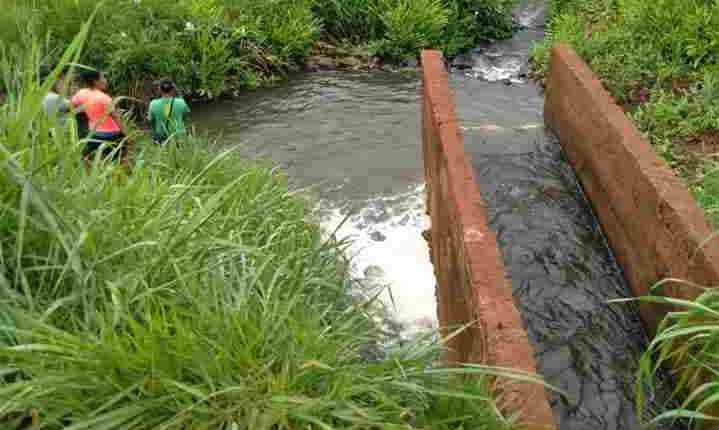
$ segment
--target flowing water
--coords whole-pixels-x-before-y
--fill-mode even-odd
[[[561,430],[607,430],[640,429],[636,418],[634,377],[642,352],[649,342],[635,305],[608,305],[607,300],[632,296],[632,292],[608,247],[594,214],[556,140],[544,130],[542,114],[544,100],[540,88],[526,79],[527,60],[532,43],[543,37],[544,1],[523,0],[516,14],[520,29],[513,39],[479,47],[472,54],[454,60],[451,79],[465,136],[465,150],[472,159],[475,175],[486,203],[490,225],[496,233],[518,305],[536,354],[539,370],[549,383],[565,391],[566,398],[551,392],[551,403]],[[663,377],[659,386],[645,403],[645,420],[665,410],[671,386]],[[671,422],[661,428],[680,428]]]
[[[536,85],[526,80],[527,60],[532,43],[543,38],[544,2],[523,0],[515,15],[520,28],[512,39],[478,47],[473,53],[453,60],[451,79],[466,138],[466,149],[473,163],[513,286],[516,299],[536,351],[539,369],[548,382],[566,391],[567,397],[549,394],[561,430],[611,430],[638,429],[634,399],[634,371],[648,340],[635,306],[608,304],[609,299],[632,296],[593,214],[557,142],[542,128],[543,95]],[[417,72],[363,74],[327,73],[300,75],[281,88],[246,93],[241,99],[202,107],[193,114],[196,127],[233,143],[246,158],[280,167],[294,188],[308,188],[322,225],[330,232],[340,225],[337,236],[353,238],[354,274],[362,286],[357,293],[368,297],[386,285],[392,287],[381,296],[393,336],[406,338],[436,326],[435,281],[427,247],[420,233],[426,228],[420,134],[420,81]],[[663,382],[647,402],[647,418],[664,409],[669,386]]]
[[[407,338],[437,328],[434,274],[427,246],[420,233],[428,226],[425,216],[420,120],[420,77],[415,70],[395,73],[323,73],[300,75],[284,87],[247,93],[239,100],[222,102],[197,109],[192,118],[199,130],[221,135],[220,140],[239,144],[238,150],[247,158],[279,167],[294,188],[309,188],[308,193],[316,204],[321,225],[329,232],[340,226],[337,237],[352,239],[353,272],[362,286],[356,293],[369,298],[381,290],[380,299],[386,304],[389,338]]]

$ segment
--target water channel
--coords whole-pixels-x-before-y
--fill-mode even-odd
[[[511,40],[480,46],[472,53],[454,61],[450,78],[466,138],[466,149],[473,163],[514,289],[515,296],[537,356],[540,371],[548,382],[568,392],[568,397],[551,394],[552,406],[561,430],[638,430],[634,400],[634,372],[648,338],[634,306],[606,304],[609,299],[632,295],[609,249],[593,214],[557,142],[544,131],[542,117],[543,99],[540,88],[526,80],[527,60],[532,43],[543,38],[544,2],[523,0],[515,15],[521,28]],[[348,216],[337,236],[352,238],[353,272],[363,286],[360,293],[368,297],[380,289],[395,335],[406,338],[436,328],[435,281],[427,247],[421,235],[428,222],[425,215],[420,128],[420,78],[415,70],[395,73],[321,73],[296,76],[287,86],[247,93],[238,100],[221,102],[197,109],[193,116],[196,127],[235,145],[246,158],[280,167],[293,187],[305,189],[316,203],[316,214],[327,231],[333,230]],[[662,384],[647,400],[648,417],[666,408],[669,384]]]
[[[597,220],[557,142],[543,127],[543,97],[540,87],[526,78],[527,62],[532,43],[543,38],[544,1],[523,0],[517,14],[518,24],[522,27],[512,39],[479,47],[471,54],[454,61],[451,81],[465,138],[465,149],[470,157],[487,209],[490,226],[496,233],[517,303],[536,355],[540,372],[549,383],[566,391],[567,398],[551,392],[550,400],[559,429],[586,430],[632,430],[640,428],[636,418],[634,379],[640,357],[649,342],[636,306],[607,304],[608,300],[632,296],[632,292],[610,250]],[[643,419],[652,418],[669,407],[671,387],[664,375],[647,399]],[[679,424],[665,423],[660,428],[683,428]]]

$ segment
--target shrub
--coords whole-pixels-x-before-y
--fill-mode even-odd
[[[416,56],[421,48],[438,44],[441,34],[448,21],[449,13],[440,0],[383,0],[383,10],[380,15],[380,19],[387,30],[384,38],[376,43],[374,47],[376,55],[395,58],[401,58],[409,56]]]
[[[383,9],[384,0],[316,0],[312,10],[321,22],[325,35],[338,41],[349,41],[355,43],[362,43],[371,40],[377,40],[383,36],[385,29],[379,14]]]

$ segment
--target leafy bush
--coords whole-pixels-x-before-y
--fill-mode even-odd
[[[385,29],[378,13],[383,9],[382,5],[387,0],[316,0],[312,9],[322,24],[325,35],[338,41],[350,41],[354,43],[360,43],[381,38]]]
[[[719,57],[719,5],[716,1],[696,0],[661,0],[650,2],[638,0],[627,0],[623,5],[623,19],[628,31],[632,32],[638,44],[648,45],[653,54],[652,61],[679,65],[691,68],[717,62]]]
[[[444,28],[448,22],[448,12],[444,7],[441,0],[382,0],[384,5],[380,18],[386,30],[384,38],[376,43],[374,48],[376,55],[395,58],[401,58],[410,55],[416,56],[421,48],[437,44]]]

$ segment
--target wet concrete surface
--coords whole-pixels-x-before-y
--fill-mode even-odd
[[[640,357],[650,340],[635,305],[608,304],[610,299],[632,297],[632,292],[606,242],[596,217],[558,143],[542,126],[543,96],[539,87],[526,79],[525,72],[532,42],[542,38],[545,2],[524,0],[517,11],[518,21],[524,26],[513,39],[478,48],[471,56],[455,59],[450,77],[465,138],[465,149],[471,159],[491,226],[495,230],[517,303],[537,358],[539,370],[548,382],[564,391],[566,398],[550,391],[549,397],[557,423],[562,430],[616,430],[640,428],[635,405],[635,377]],[[663,375],[654,392],[647,396],[644,421],[670,408],[671,382]],[[678,423],[665,423],[659,428],[676,429],[685,427]]]

